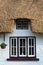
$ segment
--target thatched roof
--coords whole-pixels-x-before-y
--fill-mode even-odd
[[[4,19],[3,24],[4,22],[4,21],[8,20],[12,19],[21,18],[27,18],[32,20],[31,23],[31,27],[33,32],[41,32],[39,33],[43,32],[42,30],[43,26],[42,27],[43,21],[43,0],[0,0],[0,23],[2,19],[3,21]],[[13,27],[11,26],[10,26],[8,27]],[[1,33],[1,29],[0,31]],[[37,20],[37,21],[36,22],[36,20]],[[8,21],[8,22],[9,22],[10,21]],[[39,22],[40,22],[40,23],[39,24]],[[2,25],[2,24],[1,23],[1,25]],[[10,24],[9,23],[9,25],[10,25]],[[36,26],[36,24],[37,24],[37,25]],[[39,26],[40,26],[40,27],[39,28]],[[3,31],[2,30],[2,32],[3,32]],[[6,32],[7,32],[7,31],[6,30]],[[8,32],[9,32],[9,31],[8,30]]]
[[[0,33],[7,32],[12,32],[13,30],[14,25],[14,21],[12,20],[6,20],[8,21],[1,20],[0,23]]]

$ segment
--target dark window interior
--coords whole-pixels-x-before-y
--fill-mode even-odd
[[[34,55],[34,48],[35,40],[34,42],[35,39],[34,38],[30,38],[29,41],[29,55]]]
[[[32,47],[32,55],[34,55],[34,47]]]
[[[30,21],[31,20],[25,19],[17,19],[16,22],[16,29],[28,29],[28,24]]]
[[[31,47],[29,47],[29,55],[31,55]]]
[[[22,55],[22,52],[24,56],[25,54],[25,39],[20,39],[20,55]]]

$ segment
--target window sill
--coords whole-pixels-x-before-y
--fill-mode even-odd
[[[39,61],[39,59],[38,58],[30,57],[9,57],[11,58],[7,59],[7,61]]]

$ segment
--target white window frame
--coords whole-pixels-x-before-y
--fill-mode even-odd
[[[18,57],[17,46],[19,47],[18,49],[19,53],[19,57],[27,57],[25,56],[31,57],[35,57],[36,53],[35,48],[36,50],[36,45],[35,38],[33,37],[28,38],[30,37],[26,38],[27,37],[20,37],[17,39],[17,37],[11,37],[10,40],[10,56],[13,57]],[[23,48],[25,47],[25,55],[20,55],[20,43],[20,39],[25,39],[25,46]],[[34,47],[34,54],[35,55],[29,55],[29,48],[30,46],[31,47],[30,45],[29,47],[29,38],[30,39],[34,39],[34,46],[33,45],[32,47]],[[14,55],[14,47],[13,50],[13,56],[12,53],[12,39],[15,39],[16,39],[16,55]],[[14,44],[14,40],[13,41],[13,46]],[[17,42],[19,44],[18,46],[17,44]],[[26,43],[27,41],[27,45]],[[31,53],[32,54],[32,50]],[[18,42],[17,41],[18,39]],[[22,43],[23,43],[23,42],[22,41]],[[21,47],[22,49],[22,46]]]
[[[17,38],[11,38],[11,57],[17,57]],[[13,39],[13,45],[14,45],[14,39],[16,39],[16,55],[12,55],[12,39]],[[14,54],[14,48],[13,48],[13,54]],[[14,46],[13,46],[14,47]]]
[[[28,57],[34,57],[35,55],[35,38],[28,38]],[[34,55],[29,55],[29,47],[34,47]],[[34,39],[34,46],[29,46],[29,39]],[[32,54],[32,51],[31,52]]]
[[[24,55],[20,55],[20,39],[25,39],[25,54],[26,54],[26,38],[19,38],[19,56],[22,57],[26,57],[26,55]]]

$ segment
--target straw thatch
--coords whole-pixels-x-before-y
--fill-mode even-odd
[[[0,22],[0,32],[12,32],[13,30],[14,25],[14,21],[12,20],[7,21],[9,20],[6,21],[2,20]]]
[[[41,24],[43,23],[42,19],[43,21],[43,0],[0,0],[0,22],[1,20],[1,19],[6,21],[7,20],[19,18],[25,18],[37,20],[38,21],[32,21],[31,23],[32,31],[34,32],[38,31],[36,32],[42,32],[43,25],[42,27]],[[36,24],[37,22],[37,28],[36,26],[35,22]],[[38,24],[39,25],[41,26],[39,28]],[[11,27],[10,25],[9,27]],[[39,23],[39,22],[40,22],[41,23]],[[35,26],[35,27],[34,28],[34,26]],[[6,30],[6,32],[7,32],[7,31]],[[8,30],[8,32],[9,32],[9,31]]]
[[[43,33],[43,21],[39,20],[31,20],[31,30],[36,33]]]

